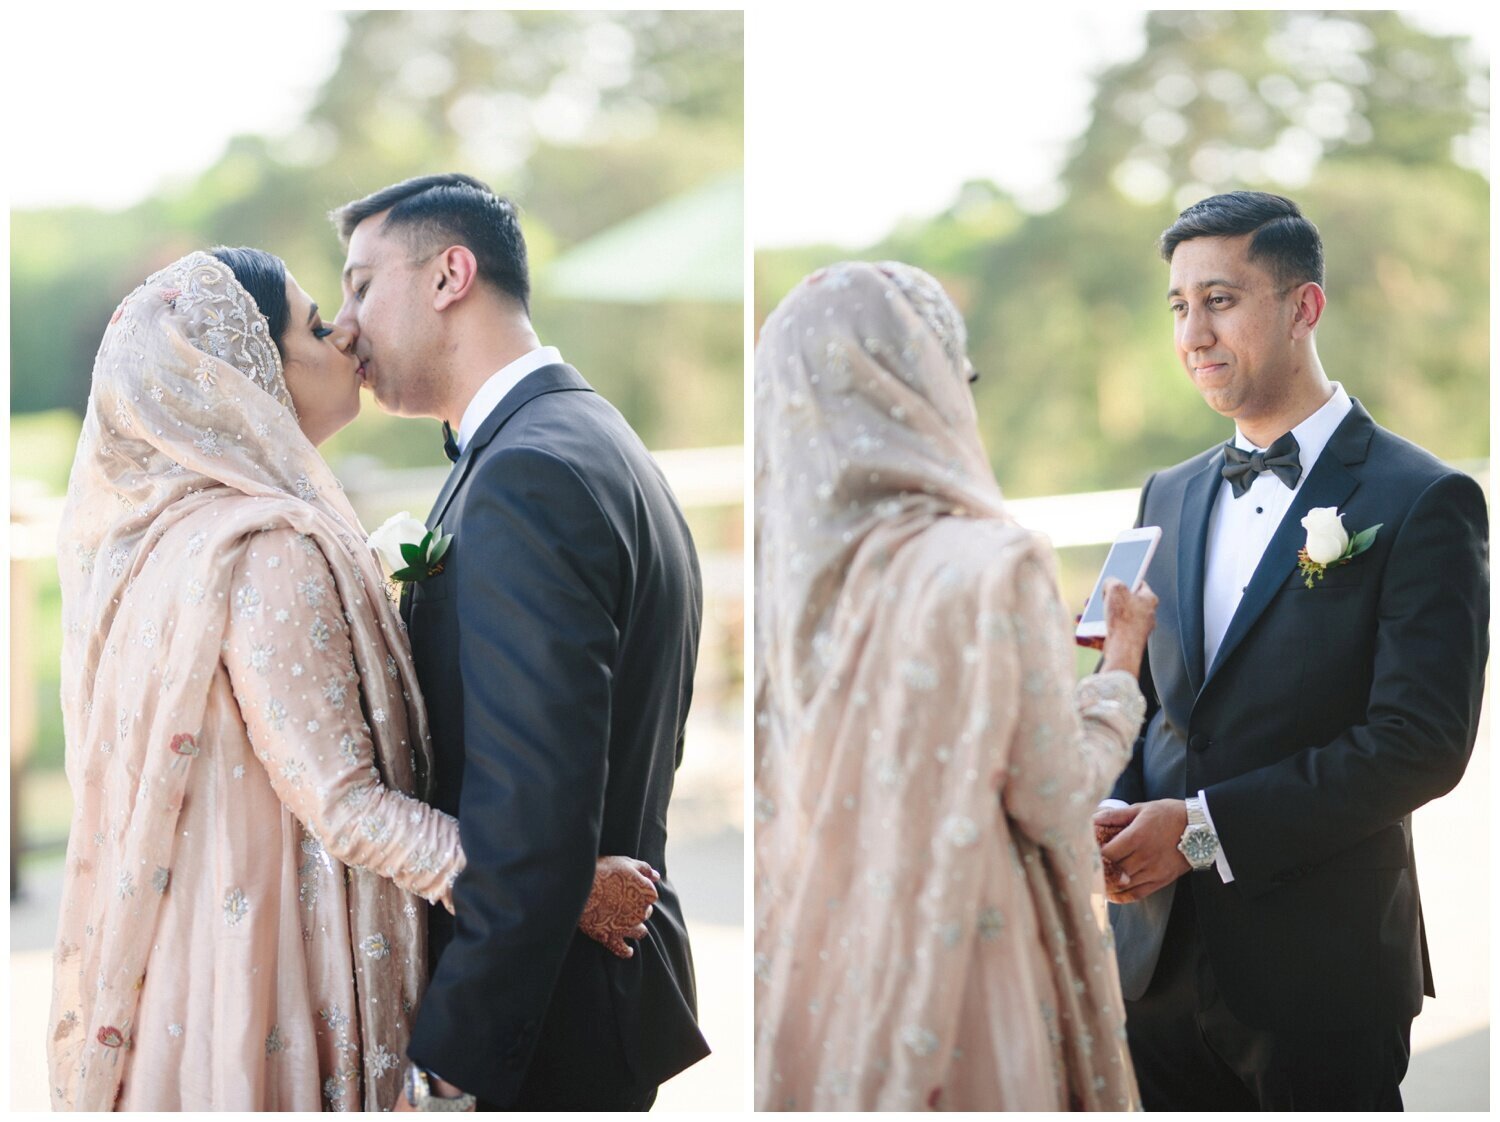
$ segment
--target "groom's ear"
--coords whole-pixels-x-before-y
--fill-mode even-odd
[[[441,311],[463,299],[473,289],[478,277],[477,261],[472,251],[462,245],[453,245],[442,251],[434,260],[438,270],[433,295],[433,306],[435,310]]]
[[[1294,289],[1293,298],[1295,302],[1292,329],[1293,338],[1301,340],[1316,328],[1326,304],[1326,297],[1320,285],[1314,282],[1307,282]]]

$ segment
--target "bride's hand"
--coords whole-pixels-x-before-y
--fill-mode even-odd
[[[658,896],[654,883],[661,875],[645,862],[622,856],[608,856],[597,859],[593,886],[578,926],[583,933],[602,944],[616,956],[629,959],[635,951],[625,940],[645,938],[647,930],[643,923],[651,915]]]
[[[1138,678],[1147,639],[1154,628],[1157,597],[1144,580],[1134,593],[1121,581],[1112,579],[1105,584],[1106,637],[1104,641],[1101,670],[1124,669]]]

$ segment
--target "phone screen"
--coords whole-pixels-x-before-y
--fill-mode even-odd
[[[1120,580],[1129,587],[1133,586],[1140,572],[1141,565],[1152,544],[1148,539],[1114,543],[1111,549],[1080,622],[1087,623],[1101,622],[1104,618],[1104,603],[1101,590],[1103,582],[1112,577]]]

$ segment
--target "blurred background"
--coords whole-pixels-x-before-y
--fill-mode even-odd
[[[1066,601],[1079,612],[1112,538],[1133,523],[1144,477],[1232,436],[1232,427],[1205,406],[1176,360],[1157,237],[1188,204],[1225,189],[1252,188],[1292,195],[1323,232],[1329,305],[1318,331],[1324,367],[1383,424],[1489,484],[1489,49],[1487,21],[1475,11],[1035,11],[986,19],[937,5],[923,13],[921,50],[913,50],[911,21],[864,17],[856,27],[817,11],[756,15],[751,24],[751,185],[757,327],[802,276],[844,259],[909,261],[936,275],[966,316],[983,437],[1001,484],[1021,521],[1049,534],[1059,549]],[[1414,1059],[1404,1089],[1408,1109],[1486,1109],[1489,1102],[1489,717],[1467,775],[1456,791],[1417,812],[1415,838],[1438,993],[1413,1026]]]
[[[11,1071],[42,1071],[53,931],[70,808],[58,705],[59,609],[54,551],[56,522],[88,392],[93,357],[112,309],[147,275],[196,247],[249,244],[275,252],[324,310],[337,309],[343,254],[326,212],[410,175],[460,169],[518,201],[533,268],[535,327],[628,418],[661,462],[686,510],[704,566],[706,609],[694,704],[669,827],[669,872],[680,891],[697,958],[702,1026],[716,1054],[664,1086],[657,1109],[740,1109],[746,1083],[742,854],[743,508],[743,18],[741,12],[401,11],[342,12],[205,8],[176,12],[6,16],[10,117],[11,697]],[[369,527],[402,509],[423,518],[448,472],[437,422],[387,418],[369,402],[358,420],[322,448]],[[11,1108],[47,1108],[44,1081],[14,1078]]]

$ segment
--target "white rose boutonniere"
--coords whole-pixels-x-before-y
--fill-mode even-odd
[[[1334,507],[1312,508],[1300,522],[1307,531],[1306,543],[1298,552],[1298,568],[1304,574],[1306,588],[1313,588],[1315,579],[1321,581],[1329,567],[1346,563],[1366,550],[1372,545],[1382,524],[1375,525],[1350,536],[1342,524],[1343,515]]]
[[[391,517],[369,536],[368,544],[377,554],[389,573],[391,581],[396,583],[419,582],[443,572],[442,561],[452,541],[452,535],[444,535],[440,526],[431,531],[404,510]]]

